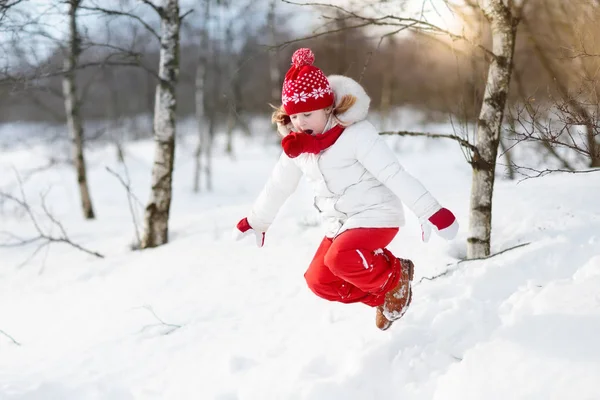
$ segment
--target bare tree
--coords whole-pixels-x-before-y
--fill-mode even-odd
[[[211,0],[206,0],[204,6],[204,11],[203,24],[200,30],[200,34],[198,48],[198,58],[195,73],[195,114],[198,131],[198,140],[194,155],[194,159],[193,192],[200,192],[201,183],[200,181],[202,169],[203,151],[209,144],[209,136],[206,127],[206,108],[205,93],[208,70],[208,62],[210,50],[210,41],[208,26],[211,13]]]
[[[516,30],[518,21],[513,14],[514,10],[501,0],[485,0],[482,5],[482,11],[490,23],[492,36],[492,49],[493,55],[489,68],[482,106],[477,126],[475,150],[471,164],[473,169],[471,195],[469,229],[469,233],[467,249],[467,258],[473,258],[485,257],[490,255],[490,245],[492,214],[492,198],[494,185],[496,161],[501,132],[504,113],[513,66],[513,58],[516,35]]]
[[[395,57],[393,56],[388,62],[387,68],[383,68],[381,76],[382,82],[381,86],[380,111],[381,129],[386,130],[388,127],[390,116],[390,111],[392,103],[392,99],[394,84],[395,70],[394,66],[396,63]],[[394,36],[390,36],[388,40],[391,47],[394,47]]]
[[[83,126],[80,114],[80,101],[78,97],[76,79],[76,70],[81,52],[81,40],[77,26],[77,12],[82,0],[69,0],[68,3],[69,8],[68,12],[69,20],[69,35],[67,49],[67,53],[64,60],[63,91],[68,128],[72,143],[73,156],[79,189],[83,214],[86,219],[94,219],[95,217],[88,185],[84,152],[84,137]]]
[[[236,70],[237,68],[237,58],[234,47],[234,34],[233,30],[234,24],[229,22],[225,30],[225,46],[224,51],[228,60],[226,70],[225,72],[227,80],[227,84],[225,90],[227,101],[226,142],[225,152],[233,159],[233,132],[236,125],[238,112],[237,101],[235,94],[235,86],[238,85],[239,77]]]
[[[281,75],[278,60],[278,52],[274,50],[269,52],[269,74],[271,90],[271,97],[274,105],[280,101],[281,91]],[[267,17],[267,27],[269,30],[269,39],[271,47],[277,44],[276,7],[277,0],[271,0]]]
[[[236,49],[235,43],[235,33],[234,28],[240,25],[233,22],[245,20],[244,15],[252,8],[253,2],[251,1],[240,8],[232,18],[226,22],[224,51],[226,63],[225,75],[227,84],[225,91],[227,99],[226,153],[232,158],[234,157],[233,146],[233,131],[236,126],[240,126],[248,136],[250,134],[249,129],[243,119],[240,104],[242,102],[241,83],[242,79],[239,72],[244,61]],[[230,4],[224,3],[225,7]]]
[[[107,84],[106,89],[109,93],[110,100],[107,105],[107,117],[109,121],[110,141],[114,144],[118,162],[124,163],[125,159],[125,156],[123,144],[123,138],[121,134],[121,126],[122,116],[119,97],[118,98],[117,88],[115,84],[115,78],[112,69],[108,68],[103,68],[103,79]]]
[[[200,191],[200,175],[204,173],[206,191],[212,191],[212,162],[213,142],[218,122],[219,112],[221,105],[223,86],[223,77],[230,66],[222,66],[222,48],[219,44],[219,36],[224,33],[222,29],[221,18],[215,18],[213,28],[208,29],[213,15],[211,5],[218,7],[228,2],[221,0],[207,0],[205,7],[205,23],[202,42],[204,46],[198,51],[203,52],[199,59],[199,64],[196,71],[196,112],[199,129],[199,140],[196,150],[196,167],[194,177],[194,191]],[[214,96],[206,96],[206,93],[212,93]],[[200,85],[202,89],[202,94],[200,94]]]
[[[159,82],[157,86],[154,116],[155,157],[152,172],[152,185],[150,197],[145,210],[144,227],[141,248],[155,247],[168,242],[168,225],[172,192],[172,177],[174,164],[176,128],[176,110],[177,100],[175,91],[179,72],[179,34],[181,21],[184,16],[180,16],[178,0],[163,0],[163,6],[156,6],[148,0],[142,0],[155,9],[161,19],[161,46],[159,66]]]

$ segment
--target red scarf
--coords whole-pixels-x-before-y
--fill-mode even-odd
[[[312,135],[301,132],[292,132],[283,138],[281,144],[285,152],[290,158],[294,158],[304,153],[318,154],[334,144],[343,132],[345,128],[341,125],[337,125],[322,134]]]

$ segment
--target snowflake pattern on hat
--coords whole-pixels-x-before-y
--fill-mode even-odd
[[[293,53],[292,60],[292,65],[286,74],[282,90],[282,101],[285,111],[290,115],[302,112],[308,112],[328,107],[333,104],[334,100],[333,92],[326,77],[320,69],[312,65],[315,58],[311,50],[307,48],[302,48]]]
[[[292,102],[296,104],[300,102],[305,102],[311,98],[317,99],[321,98],[325,98],[325,96],[329,94],[329,95],[334,94],[330,87],[326,88],[315,88],[309,93],[302,92],[298,93],[294,93],[291,97],[285,96],[287,95],[282,95],[282,101],[284,106],[290,102]]]

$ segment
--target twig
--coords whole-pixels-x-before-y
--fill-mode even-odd
[[[185,17],[194,12],[194,9],[190,9],[179,17],[181,23],[183,21]]]
[[[15,345],[20,346],[21,346],[21,344],[15,340],[12,336],[6,333],[5,331],[1,330],[0,329],[0,334],[4,335],[5,336],[11,340]]]
[[[95,11],[103,13],[107,15],[116,16],[125,16],[133,19],[137,21],[144,26],[144,28],[156,38],[160,41],[160,35],[147,23],[143,19],[136,15],[131,13],[115,10],[107,9],[100,7],[90,7],[80,6],[79,8],[83,10],[91,11]],[[151,4],[150,2],[144,2],[147,4]],[[156,9],[155,5],[152,7]]]
[[[543,177],[549,174],[559,172],[575,174],[582,174],[589,173],[600,172],[600,168],[596,168],[584,170],[579,170],[557,169],[549,169],[539,170],[532,168],[519,166],[512,162],[512,167],[518,172],[525,177],[517,182],[519,183],[534,178]],[[520,171],[524,170],[536,173],[538,175],[526,175]],[[498,163],[498,165],[506,166],[507,165]]]
[[[148,328],[159,325],[165,326],[171,329],[164,333],[164,335],[168,335],[178,329],[182,327],[181,325],[167,323],[164,321],[159,317],[157,315],[151,306],[147,305],[143,305],[145,306],[139,307],[145,309],[151,313],[160,323],[160,324],[151,325],[145,326],[142,330],[142,331]]]
[[[109,167],[107,165],[106,169],[109,173],[113,174],[120,182],[127,191],[127,196],[129,208],[133,223],[136,237],[136,246],[139,246],[141,244],[141,240],[139,232],[139,227],[136,216],[132,199],[133,199],[141,206],[142,204],[133,193],[132,194],[129,175],[126,166],[125,171],[127,182],[124,181],[123,178]]]
[[[47,233],[42,229],[27,200],[23,187],[23,183],[17,172],[15,171],[19,185],[20,193],[20,199],[14,196],[6,193],[0,192],[0,199],[4,198],[13,202],[23,209],[39,235],[25,240],[7,232],[2,232],[14,239],[19,239],[13,243],[6,243],[0,244],[0,247],[9,247],[22,246],[39,241],[44,241],[25,262],[29,262],[40,250],[52,243],[65,243],[81,251],[99,258],[105,258],[102,254],[85,248],[71,240],[68,236],[64,227],[51,213],[48,209],[45,203],[45,196],[42,194],[42,208],[47,218],[51,221],[54,226],[59,228],[61,235],[57,236]],[[22,262],[20,266],[25,265]]]
[[[443,272],[432,277],[423,277],[419,280],[418,284],[422,283],[425,280],[431,281],[443,276],[445,276],[452,272],[456,271],[461,263],[464,263],[472,261],[488,260],[489,259],[504,253],[508,251],[529,245],[532,242],[527,242],[503,250],[497,253],[484,257],[476,258],[461,260],[459,261],[450,268],[444,271]]]
[[[143,3],[153,8],[158,15],[162,18],[164,17],[164,14],[165,12],[163,8],[154,4],[154,3],[148,0],[139,0]]]
[[[378,133],[381,135],[390,135],[409,136],[418,137],[439,138],[450,139],[458,141],[460,145],[472,151],[476,154],[478,152],[477,148],[466,140],[456,135],[437,134],[431,133],[416,132],[406,131],[386,131]]]
[[[341,28],[318,33],[291,40],[272,46],[267,46],[269,50],[278,49],[282,49],[292,44],[308,40],[317,38],[323,36],[332,34],[340,32],[347,30],[356,29],[368,26],[372,24],[369,22],[365,22],[367,23],[358,24]]]

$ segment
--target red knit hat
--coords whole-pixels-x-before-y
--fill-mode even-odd
[[[314,111],[331,106],[334,102],[333,92],[326,77],[320,69],[312,65],[315,58],[311,50],[307,48],[301,48],[294,52],[292,59],[292,65],[286,74],[282,91],[282,102],[285,110],[288,115],[292,115],[297,113]]]

